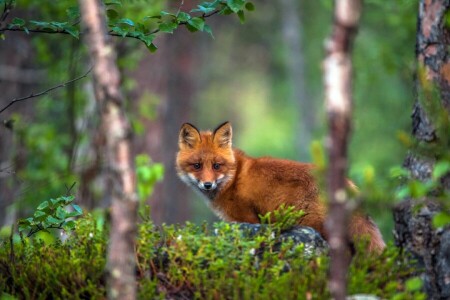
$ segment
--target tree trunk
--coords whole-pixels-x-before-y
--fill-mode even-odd
[[[297,138],[296,143],[296,152],[299,156],[298,158],[303,161],[309,161],[309,145],[311,144],[315,121],[315,109],[313,104],[308,97],[306,89],[305,68],[304,62],[303,39],[303,35],[299,11],[299,4],[303,1],[291,0],[281,0],[282,18],[281,16],[283,38],[286,45],[286,66],[288,70],[288,78],[290,82],[291,90],[292,106],[299,112],[300,120],[296,125]]]
[[[326,56],[324,62],[325,94],[329,126],[329,133],[328,150],[329,154],[328,181],[328,194],[330,205],[326,226],[330,248],[331,263],[330,268],[329,288],[333,299],[346,299],[346,280],[349,261],[349,241],[347,229],[349,211],[347,201],[348,196],[346,190],[347,147],[350,130],[350,126],[352,103],[352,74],[351,51],[361,12],[361,0],[335,0],[334,22],[332,34],[326,44]]]
[[[6,110],[0,114],[0,227],[15,223],[16,219],[16,207],[12,206],[26,188],[24,184],[20,183],[18,175],[23,169],[26,161],[26,153],[19,140],[15,124],[12,120],[13,112],[31,118],[34,116],[35,104],[32,102],[25,104],[18,104],[12,109]],[[37,89],[47,76],[45,70],[37,70],[33,46],[30,39],[26,36],[18,35],[13,38],[9,37],[7,41],[2,43],[0,50],[0,57],[4,58],[0,64],[0,107],[4,108],[12,99],[28,95]],[[15,15],[19,17],[23,17],[24,11],[16,8]],[[3,5],[0,9],[3,10]]]
[[[162,121],[164,125],[162,131],[165,173],[162,186],[163,196],[161,205],[162,211],[163,221],[169,223],[180,223],[190,219],[191,214],[190,203],[187,195],[189,195],[188,188],[178,177],[175,170],[175,154],[178,150],[178,136],[181,124],[190,121],[190,111],[195,93],[195,75],[196,69],[194,45],[196,45],[195,36],[188,34],[187,29],[180,28],[166,39],[166,58],[167,69],[172,72],[168,75],[166,101],[163,105],[162,110]],[[183,10],[189,10],[195,7],[195,1],[190,0],[188,1],[183,1]]]
[[[136,299],[136,288],[134,251],[136,228],[137,198],[135,191],[134,169],[132,164],[130,144],[130,127],[124,111],[124,99],[120,90],[120,75],[116,63],[116,54],[110,39],[107,34],[104,10],[100,1],[96,0],[79,0],[82,20],[85,30],[85,41],[88,47],[93,65],[94,89],[101,117],[101,130],[106,144],[103,149],[108,179],[107,189],[111,191],[111,218],[110,241],[108,252],[108,298],[113,299]]]
[[[448,49],[450,38],[449,28],[445,25],[450,6],[450,0],[421,0],[419,4],[416,45],[417,67],[415,82],[415,100],[412,116],[412,133],[417,142],[417,147],[409,152],[405,160],[404,165],[410,172],[412,178],[425,182],[431,179],[436,160],[449,158],[450,140],[449,130],[450,122],[450,58]],[[418,270],[423,270],[421,276],[424,280],[425,286],[425,291],[428,295],[428,299],[450,299],[450,259],[449,255],[450,245],[450,226],[443,229],[435,229],[432,224],[433,216],[444,208],[434,197],[440,191],[433,191],[429,195],[418,201],[412,201],[408,199],[396,206],[394,211],[395,229],[394,233],[396,245],[411,253],[419,265]],[[450,172],[440,179],[439,190],[450,190]]]

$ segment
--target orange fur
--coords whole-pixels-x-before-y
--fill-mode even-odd
[[[312,172],[314,166],[310,164],[268,157],[254,158],[248,156],[240,150],[232,148],[232,126],[227,122],[218,127],[214,132],[208,131],[199,132],[193,125],[186,123],[181,127],[179,138],[179,151],[176,158],[176,166],[178,174],[182,180],[206,197],[210,206],[217,215],[224,220],[240,222],[259,223],[259,216],[275,210],[283,204],[305,211],[306,215],[300,219],[300,224],[312,227],[326,238],[324,223],[326,216],[326,207],[319,198],[318,186]],[[353,240],[366,236],[370,239],[369,246],[369,251],[379,252],[386,246],[376,225],[367,217],[357,213],[352,216],[349,232]],[[350,188],[356,189],[353,183],[349,182]]]

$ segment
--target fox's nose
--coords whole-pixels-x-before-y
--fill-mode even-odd
[[[210,182],[206,182],[203,184],[205,189],[208,190],[212,188],[213,184]]]

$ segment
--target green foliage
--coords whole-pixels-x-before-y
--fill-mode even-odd
[[[185,25],[190,32],[200,31],[204,31],[212,36],[212,31],[210,27],[205,24],[205,19],[215,14],[225,14],[236,13],[241,21],[245,21],[244,10],[253,11],[255,5],[244,0],[218,0],[201,3],[194,9],[189,12],[178,11],[177,13],[173,13],[162,11],[159,14],[146,16],[140,19],[140,20],[122,17],[125,5],[119,0],[113,1],[104,1],[108,23],[109,34],[116,36],[134,38],[142,41],[151,52],[156,51],[157,47],[153,42],[158,32],[171,33],[181,25]],[[61,22],[54,21],[28,20],[16,17],[12,19],[0,33],[8,30],[23,31],[28,34],[31,32],[54,33],[68,34],[79,40],[80,28],[80,12],[78,7],[70,7],[66,9],[66,15],[67,21]]]
[[[49,232],[48,229],[61,229],[68,231],[75,229],[76,222],[70,218],[82,215],[82,209],[77,205],[73,203],[74,196],[62,196],[55,199],[46,200],[38,206],[32,217],[19,220],[19,232],[28,231],[27,238],[40,231]],[[70,212],[65,209],[69,206],[74,210]]]
[[[401,186],[397,188],[396,197],[397,200],[401,200],[406,198],[410,198],[420,200],[426,197],[431,197],[441,203],[443,210],[435,215],[433,218],[433,226],[436,228],[444,227],[450,224],[450,217],[448,200],[450,196],[450,190],[441,187],[443,178],[448,175],[450,171],[450,161],[445,158],[435,161],[430,178],[424,181],[413,178],[407,169],[400,167],[395,167],[391,169],[391,177],[395,178],[399,178],[404,182]]]
[[[300,220],[306,213],[302,210],[298,210],[293,206],[286,207],[283,203],[278,209],[272,212],[269,212],[264,215],[259,215],[259,217],[261,224],[267,224],[272,225],[277,232],[281,232],[289,229],[298,224],[299,224]]]
[[[280,251],[273,250],[278,234],[268,230],[250,238],[236,225],[220,222],[210,228],[205,224],[198,226],[188,223],[184,226],[156,226],[150,222],[140,224],[136,250],[139,299],[191,298],[198,299],[330,299],[327,287],[327,273],[329,258],[325,256],[306,257],[303,253],[303,246],[287,242],[282,245]],[[0,241],[0,273],[8,276],[0,276],[0,292],[20,298],[36,298],[38,293],[41,298],[78,298],[103,299],[106,295],[104,274],[108,232],[98,227],[97,221],[89,214],[76,221],[77,229],[71,232],[64,242],[57,241],[51,245],[46,245],[39,241],[9,244],[9,240]],[[390,246],[381,256],[372,256],[362,251],[353,258],[349,278],[349,294],[371,293],[386,300],[399,294],[403,295],[401,299],[412,299],[417,296],[424,297],[418,291],[416,280],[408,281],[414,271],[406,260],[395,247]]]
[[[0,277],[0,294],[5,293],[21,299],[78,299],[82,298],[95,299],[104,298],[106,293],[104,283],[104,271],[107,245],[106,234],[97,229],[95,220],[89,215],[75,221],[77,230],[69,233],[68,239],[64,242],[59,241],[47,246],[43,241],[36,239],[31,242],[27,240],[22,243],[14,243],[13,247],[7,242],[0,242],[0,274],[5,275]]]
[[[442,178],[450,173],[450,161],[444,159],[442,160],[438,160],[434,165],[431,177],[427,180],[423,181],[413,178],[408,170],[402,167],[395,167],[391,168],[391,178],[399,178],[406,183],[399,187],[396,194],[396,199],[401,200],[407,198],[420,199],[426,196],[433,194],[433,197],[437,199],[448,199],[450,191],[440,188]]]
[[[145,205],[146,200],[152,195],[154,188],[155,184],[163,179],[164,173],[164,168],[163,164],[159,163],[153,163],[149,156],[145,154],[141,154],[136,156],[135,160],[136,170],[137,188],[140,205],[139,206],[139,214],[144,220],[148,218],[150,214]]]

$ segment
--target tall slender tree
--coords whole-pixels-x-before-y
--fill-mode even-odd
[[[120,74],[116,64],[116,54],[110,38],[107,34],[104,10],[100,1],[96,0],[80,0],[80,9],[85,31],[84,39],[88,47],[93,65],[94,88],[101,119],[101,129],[104,140],[105,167],[108,171],[107,187],[111,192],[111,220],[110,239],[107,264],[108,272],[108,299],[136,299],[135,261],[134,251],[136,228],[137,198],[135,191],[135,184],[130,145],[130,126],[124,111],[124,98],[120,90]]]
[[[328,180],[329,215],[327,221],[326,227],[329,238],[331,261],[329,287],[333,298],[338,300],[346,298],[346,281],[349,259],[347,226],[349,213],[346,188],[347,153],[352,109],[352,71],[351,52],[353,44],[353,40],[357,30],[362,7],[361,0],[335,0],[333,32],[326,43],[326,56],[324,62],[324,68],[326,107],[328,115],[329,130],[328,151],[329,155]]]

